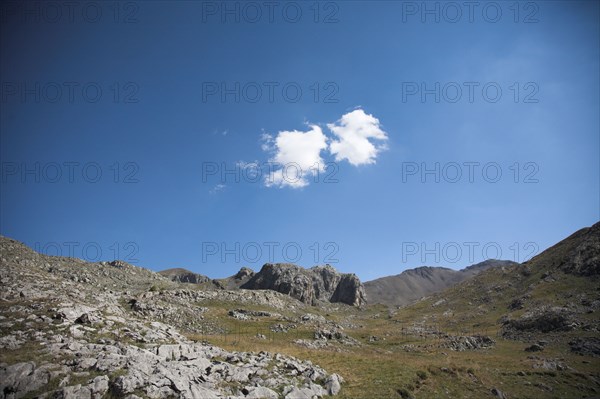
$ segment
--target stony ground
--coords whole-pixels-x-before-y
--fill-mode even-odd
[[[41,256],[8,239],[2,239],[0,247],[0,348],[0,389],[2,397],[70,397],[74,398],[157,397],[311,398],[335,394],[343,398],[588,398],[600,395],[599,283],[597,276],[577,276],[533,263],[495,271],[401,309],[375,305],[358,308],[341,304],[322,303],[314,307],[273,291],[201,290],[197,285],[177,283],[150,271],[120,262],[89,264],[77,260]]]
[[[89,264],[74,259],[45,257],[31,251],[14,241],[2,239],[0,250],[0,279],[3,288],[0,294],[0,396],[4,398],[38,397],[85,398],[120,397],[181,398],[307,398],[338,394],[342,380],[340,376],[328,373],[317,365],[288,356],[261,351],[255,352],[227,351],[203,341],[194,341],[181,333],[228,334],[228,330],[216,320],[205,315],[213,303],[229,304],[237,302],[289,309],[303,305],[280,294],[271,292],[204,292],[184,288],[150,271],[120,262]]]

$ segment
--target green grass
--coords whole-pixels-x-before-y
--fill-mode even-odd
[[[391,311],[384,305],[370,305],[362,309],[336,304],[318,308],[298,304],[296,308],[275,309],[254,303],[201,300],[191,305],[209,308],[199,323],[206,326],[218,326],[225,334],[188,333],[189,338],[198,341],[206,341],[231,351],[278,352],[313,362],[331,373],[338,373],[345,379],[339,398],[492,398],[491,389],[496,387],[511,398],[577,398],[597,395],[600,390],[600,359],[576,355],[571,352],[568,343],[572,338],[598,335],[593,331],[577,330],[552,334],[535,334],[534,339],[548,339],[549,343],[542,352],[531,353],[523,351],[528,343],[500,338],[500,319],[506,315],[515,318],[540,305],[566,306],[575,303],[575,314],[582,321],[597,324],[598,310],[588,313],[578,310],[580,294],[585,292],[589,300],[599,300],[598,279],[573,276],[557,270],[542,257],[530,262],[531,274],[524,274],[516,267],[486,272],[460,285],[409,306]],[[306,313],[324,316],[329,320],[341,324],[351,323],[354,327],[344,329],[345,333],[362,343],[357,347],[334,342],[322,349],[308,349],[292,342],[297,339],[312,339],[315,325],[299,323],[287,333],[273,333],[269,328],[275,324],[289,324],[278,317],[256,317],[250,321],[238,320],[228,315],[228,311],[237,308],[278,313],[287,318],[296,319]],[[492,337],[497,343],[492,349],[458,352],[441,347],[442,337],[433,333],[437,331],[453,335],[483,334]],[[61,363],[64,359],[52,359],[37,342],[28,342],[18,350],[3,350],[0,354],[0,361],[9,364],[26,361]],[[535,361],[531,356],[560,361],[567,366],[566,370],[533,369]],[[88,331],[86,338],[92,343],[101,338],[124,339],[113,333],[102,334]],[[511,311],[508,306],[514,299],[529,294],[523,309]],[[26,328],[24,320],[1,331],[3,336]],[[34,306],[33,302],[0,303],[0,311],[5,314],[12,305]],[[542,274],[549,269],[556,281],[540,283]],[[123,297],[121,304],[133,318],[137,316]],[[430,331],[420,335],[413,328],[421,324]],[[46,389],[54,389],[59,382],[53,378]],[[11,313],[11,317],[25,318],[27,314]],[[54,325],[43,324],[40,329],[55,329]],[[82,377],[81,384],[92,378],[92,374]],[[256,338],[257,333],[265,335],[267,340]],[[379,340],[369,342],[370,336],[377,336]],[[113,330],[124,326],[120,323],[115,323]],[[432,306],[442,298],[447,302]],[[144,347],[128,338],[128,343]],[[111,379],[127,370],[119,370]]]
[[[351,316],[354,324],[361,327],[345,329],[346,333],[362,342],[360,347],[351,347],[333,343],[332,347],[315,350],[296,345],[292,341],[298,338],[312,339],[314,326],[298,324],[299,329],[275,334],[273,339],[262,340],[255,337],[257,331],[264,331],[278,320],[266,318],[249,321],[240,321],[226,315],[226,310],[233,306],[222,306],[210,309],[209,314],[231,333],[226,335],[206,335],[202,338],[215,345],[234,351],[266,351],[282,353],[313,362],[331,373],[339,373],[345,380],[339,397],[344,398],[399,398],[403,397],[426,398],[433,397],[492,398],[491,389],[495,387],[506,393],[510,397],[531,398],[557,397],[576,398],[594,394],[592,388],[600,390],[597,380],[600,363],[597,358],[586,358],[572,354],[567,346],[568,334],[559,342],[550,343],[544,351],[535,355],[551,359],[559,358],[572,369],[563,371],[533,370],[529,352],[523,351],[527,344],[495,337],[498,330],[497,318],[507,310],[498,308],[488,316],[464,329],[469,333],[485,331],[497,341],[495,347],[488,350],[457,352],[438,347],[441,339],[431,335],[420,336],[403,332],[401,327],[408,327],[422,318],[424,311],[432,309],[430,300],[397,311],[390,319],[386,308],[371,305],[364,310],[345,308],[336,313],[329,311],[329,319],[341,321]],[[440,319],[436,323],[442,329],[455,327],[451,320],[446,322]],[[468,306],[468,299],[457,299],[452,306]],[[403,345],[416,345],[417,352],[406,352]],[[371,335],[386,339],[372,342],[367,341]],[[201,340],[197,335],[191,335],[192,339]],[[544,386],[551,387],[552,391],[545,390]],[[306,309],[311,313],[318,313],[310,309]]]

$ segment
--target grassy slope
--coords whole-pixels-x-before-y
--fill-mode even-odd
[[[381,304],[358,309],[343,305],[320,308],[303,306],[293,309],[278,310],[263,306],[229,302],[205,301],[197,304],[210,308],[205,315],[205,320],[218,323],[230,333],[226,335],[189,335],[195,340],[205,340],[230,350],[279,352],[311,360],[331,372],[337,372],[345,378],[340,398],[392,398],[396,397],[437,398],[476,398],[493,397],[490,391],[493,386],[506,393],[509,398],[576,398],[592,396],[600,391],[600,359],[576,355],[570,352],[567,343],[573,336],[596,334],[579,330],[558,335],[538,357],[557,359],[570,368],[560,371],[533,369],[529,353],[524,351],[526,343],[497,337],[500,317],[509,314],[514,317],[540,304],[568,305],[584,293],[591,299],[599,299],[598,279],[565,274],[557,269],[562,260],[576,244],[576,238],[559,244],[535,258],[526,265],[490,270],[444,292],[393,312]],[[291,342],[298,338],[310,339],[315,327],[298,324],[298,329],[285,333],[270,333],[269,327],[277,323],[287,324],[275,318],[258,318],[248,321],[240,321],[228,316],[227,311],[237,308],[275,312],[295,318],[306,312],[322,315],[341,324],[354,324],[345,332],[360,341],[362,346],[354,347],[336,344],[324,349],[308,349]],[[440,340],[435,333],[419,333],[418,326],[453,334],[485,333],[497,340],[496,346],[489,350],[458,352],[439,347]],[[524,309],[510,312],[507,308],[511,301],[525,294],[530,293]],[[148,278],[142,285],[159,284],[165,289],[175,288],[170,282]],[[2,361],[19,360],[22,353],[4,351]],[[599,318],[596,312],[579,316],[593,322]],[[114,284],[114,274],[126,272],[112,269],[109,281]],[[386,339],[370,343],[369,336],[375,336]],[[541,278],[548,270],[554,281]],[[257,339],[256,333],[267,335],[267,340]],[[141,275],[145,272],[132,269]],[[95,264],[90,270],[98,270]]]
[[[306,337],[311,335],[312,329],[304,326],[297,332],[285,334],[272,334],[267,342],[254,337],[258,329],[266,328],[267,322],[236,321],[238,334],[234,337],[207,337],[210,342],[232,350],[276,351],[311,360],[331,372],[337,372],[347,380],[340,395],[344,398],[443,397],[479,398],[492,397],[491,388],[496,387],[512,398],[577,398],[591,396],[600,391],[600,359],[576,355],[569,351],[568,341],[577,336],[594,336],[598,333],[577,330],[553,335],[538,334],[534,339],[553,338],[543,352],[534,354],[541,358],[558,361],[566,366],[565,370],[546,370],[532,367],[537,360],[529,357],[533,354],[523,351],[528,343],[504,339],[498,336],[501,316],[519,317],[523,312],[541,305],[570,306],[584,295],[589,299],[600,299],[598,277],[580,277],[563,273],[558,267],[578,243],[582,234],[578,232],[525,264],[489,270],[446,291],[390,313],[386,307],[377,305],[361,310],[341,306],[338,311],[328,313],[327,318],[341,322],[351,320],[358,327],[346,329],[346,333],[362,342],[361,347],[336,347],[317,350],[304,348],[292,343],[297,336]],[[430,330],[459,335],[482,333],[493,337],[497,343],[494,349],[460,352],[439,348],[440,340],[436,334],[419,333],[414,326],[423,326]],[[529,293],[524,309],[509,311],[509,305],[514,299]],[[579,313],[580,319],[593,322],[598,320],[597,310],[589,314]],[[386,339],[372,342],[367,338],[372,335]],[[417,351],[406,351],[406,345],[412,345]],[[549,271],[551,278],[542,278]],[[320,313],[314,307],[311,313]],[[213,315],[223,320],[220,314]]]

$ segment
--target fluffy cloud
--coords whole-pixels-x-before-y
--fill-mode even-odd
[[[388,138],[386,133],[381,129],[379,120],[373,116],[365,113],[362,109],[357,109],[344,115],[336,123],[326,124],[335,136],[329,147],[330,152],[334,155],[336,161],[346,160],[353,165],[357,166],[365,164],[373,164],[379,152],[386,148],[385,143],[375,146],[370,139],[378,140],[384,142]]]
[[[262,135],[263,142],[262,149],[274,153],[269,162],[275,163],[265,178],[265,185],[268,186],[300,188],[309,185],[309,178],[324,169],[324,162],[321,156],[321,151],[328,148],[327,139],[318,125],[310,125],[310,131],[282,131],[274,138],[266,133]]]
[[[345,160],[355,166],[375,163],[377,155],[386,148],[387,133],[382,130],[378,119],[359,108],[343,115],[337,122],[326,124],[333,136],[330,140],[318,125],[309,125],[309,131],[280,131],[275,137],[264,132],[261,137],[263,151],[273,154],[269,160],[270,164],[264,178],[264,182],[267,187],[284,187],[301,188],[307,186],[316,174],[325,171],[326,164],[321,155],[322,151],[328,149],[337,162]]]

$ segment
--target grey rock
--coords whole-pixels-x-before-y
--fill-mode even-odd
[[[37,368],[34,362],[25,362],[23,363],[17,363],[10,366],[0,368],[0,392],[3,392],[5,396],[13,393],[15,398],[19,398],[28,392],[35,391],[39,389],[48,383],[50,376],[49,372],[46,369]]]
[[[279,397],[278,393],[268,388],[258,386],[260,387],[245,388],[248,392],[244,398],[251,399],[278,399]]]
[[[367,297],[363,286],[358,277],[354,274],[343,274],[333,294],[330,299],[331,302],[339,302],[355,306],[360,306],[367,303]]]
[[[597,223],[590,227],[582,229],[572,235],[565,240],[573,241],[577,240],[577,244],[562,261],[560,265],[561,269],[568,273],[583,276],[596,276],[600,275],[600,223]]]
[[[527,312],[517,319],[504,321],[502,330],[502,334],[506,336],[511,336],[513,331],[520,332],[539,332],[546,333],[560,331],[568,331],[574,328],[571,312],[567,308],[543,306],[539,308],[533,309]]]
[[[312,384],[306,387],[293,387],[289,392],[285,394],[285,399],[312,399],[316,397],[320,398],[326,394],[326,393],[321,386]]]
[[[341,274],[329,265],[314,267],[310,269],[306,269],[290,264],[273,264],[267,263],[247,282],[241,286],[242,289],[257,290],[270,289],[291,296],[307,304],[315,305],[320,301],[339,302],[355,306],[366,304],[366,296],[363,286],[355,275],[349,274]]]
[[[572,352],[585,356],[600,357],[600,338],[594,337],[588,337],[586,338],[577,338],[569,342],[570,347]]]
[[[536,352],[543,351],[544,347],[541,345],[537,344],[533,344],[525,348],[525,351],[528,352]]]
[[[325,389],[327,390],[327,394],[330,395],[337,395],[341,389],[341,383],[343,383],[343,378],[337,374],[333,374],[329,376],[325,382]]]
[[[247,278],[251,278],[256,273],[251,269],[246,267],[242,267],[234,277],[235,279],[240,280]]]
[[[91,389],[92,394],[103,395],[108,391],[109,387],[109,380],[108,376],[99,376],[95,378],[94,378],[90,384],[87,386]]]
[[[465,351],[470,350],[485,349],[493,347],[495,345],[495,341],[489,337],[480,335],[476,335],[472,336],[452,336],[448,337],[444,343],[442,343],[442,347],[448,348],[454,351]]]
[[[180,268],[177,268],[160,271],[159,273],[175,282],[186,283],[199,284],[209,282],[210,278],[206,276],[200,274],[194,273],[188,270]]]
[[[497,388],[492,388],[491,391],[492,395],[500,399],[507,399],[506,395],[501,391]]]
[[[80,384],[63,388],[56,394],[56,398],[65,399],[92,399],[92,393],[90,387],[85,387]]]

